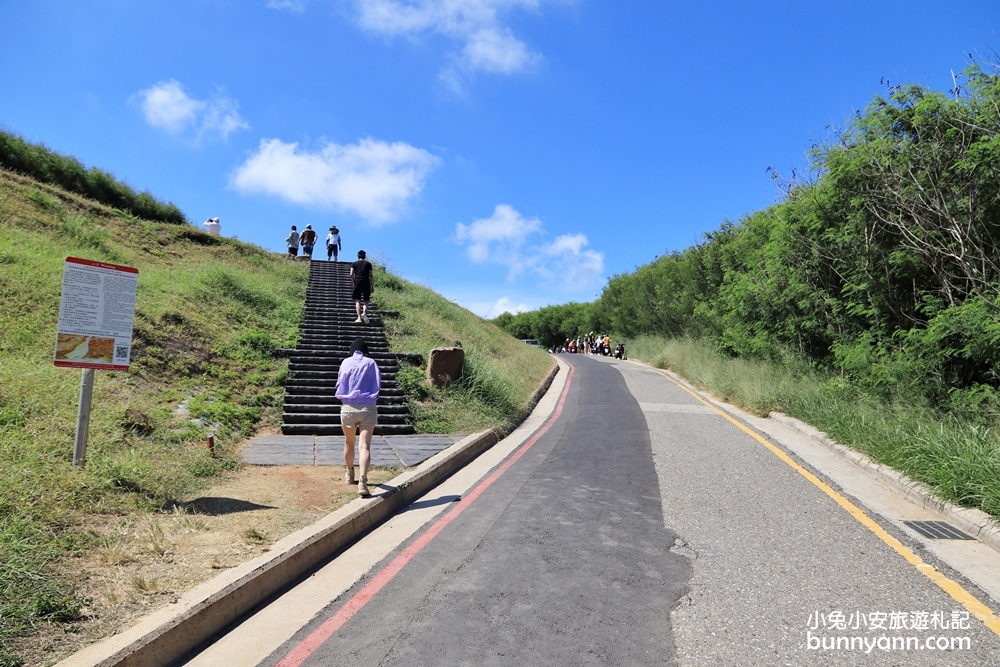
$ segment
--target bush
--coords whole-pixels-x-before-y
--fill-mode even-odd
[[[0,167],[15,171],[107,205],[130,213],[140,218],[176,224],[187,224],[187,219],[175,204],[159,202],[149,192],[138,193],[106,172],[95,168],[87,169],[75,158],[59,154],[40,144],[32,144],[11,133],[0,131]]]
[[[424,373],[416,366],[403,362],[401,362],[396,376],[399,387],[403,390],[406,396],[418,400],[423,400],[430,396],[430,389],[425,379]]]

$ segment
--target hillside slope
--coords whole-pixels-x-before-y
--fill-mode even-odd
[[[98,514],[128,517],[160,511],[213,478],[240,466],[236,448],[249,434],[278,426],[287,361],[272,357],[271,350],[295,344],[309,266],[236,240],[210,236],[191,226],[150,222],[0,169],[0,526],[0,665],[20,664],[12,641],[53,623],[70,627],[86,610],[86,601],[77,596],[72,559],[101,549],[104,537],[86,528],[86,517]],[[461,342],[469,359],[467,376],[446,391],[427,388],[421,368],[411,367],[402,374],[416,413],[418,430],[438,432],[507,427],[521,415],[528,397],[550,367],[552,360],[434,293],[396,277],[378,267],[376,300],[403,313],[389,336],[394,351],[427,353],[431,346]],[[80,372],[51,365],[64,259],[69,255],[138,267],[140,276],[130,373],[99,372],[96,378],[87,467],[79,471],[71,466]],[[208,433],[217,436],[216,456],[211,458],[204,444]]]

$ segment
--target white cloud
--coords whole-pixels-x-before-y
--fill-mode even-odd
[[[552,243],[539,248],[540,253],[544,258],[544,268],[539,270],[540,274],[551,280],[558,280],[575,287],[588,286],[597,278],[602,276],[604,269],[602,253],[586,248],[589,239],[583,234],[558,236]]]
[[[211,100],[200,100],[190,97],[178,81],[172,79],[167,81],[162,81],[133,95],[130,101],[139,105],[147,123],[152,127],[177,135],[190,129],[198,139],[208,136],[215,136],[225,139],[233,132],[250,127],[238,112],[238,103],[219,88]]]
[[[297,143],[285,143],[278,139],[262,139],[258,149],[231,176],[229,185],[242,192],[275,195],[293,203],[321,207],[332,207],[354,212],[376,225],[393,221],[403,213],[410,202],[420,194],[427,175],[441,161],[431,153],[402,142],[390,143],[367,138],[352,145],[341,145],[330,142],[317,152],[300,151]]]
[[[479,71],[497,74],[512,74],[529,69],[541,61],[542,56],[516,37],[499,16],[500,12],[519,8],[537,11],[543,0],[354,0],[360,25],[366,30],[392,37],[430,33],[442,35],[462,45],[452,56],[454,64],[442,70],[441,79],[460,92],[463,75]]]
[[[305,8],[303,3],[297,0],[269,0],[267,3],[267,8],[279,10],[286,10],[295,13],[303,13]]]
[[[490,308],[483,317],[486,319],[493,319],[506,312],[514,315],[532,310],[526,303],[514,304],[508,297],[504,296],[499,299]]]
[[[170,132],[177,133],[194,123],[198,115],[205,105],[204,103],[190,98],[176,80],[172,80],[158,83],[151,88],[141,91],[138,95],[141,100],[140,105],[146,120],[150,126]]]
[[[525,218],[508,204],[497,205],[491,218],[475,220],[469,225],[457,222],[455,236],[457,242],[466,246],[466,254],[473,262],[481,264],[490,263],[507,267],[509,281],[513,282],[529,275],[539,278],[542,282],[563,292],[577,292],[593,287],[602,282],[604,269],[602,253],[588,248],[588,238],[583,234],[561,235],[550,241],[538,238],[544,235],[541,223],[537,218]]]
[[[508,30],[490,27],[479,30],[469,37],[462,52],[462,59],[471,69],[500,74],[511,74],[527,68],[537,60],[538,56],[528,50],[527,46],[515,38]]]
[[[456,238],[460,243],[468,242],[467,254],[474,262],[481,263],[488,261],[491,256],[511,256],[519,250],[529,235],[536,233],[541,229],[541,222],[537,219],[526,219],[507,204],[496,205],[494,213],[490,218],[477,220],[469,225],[456,223]]]

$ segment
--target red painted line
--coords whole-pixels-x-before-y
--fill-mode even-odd
[[[71,263],[125,272],[138,274],[138,270],[137,268],[89,260],[73,257],[67,257],[65,261]]]
[[[298,667],[340,628],[358,612],[387,584],[425,547],[446,527],[529,450],[549,429],[561,415],[575,370],[571,365],[566,382],[555,411],[541,428],[496,470],[481,482],[454,507],[435,523],[416,540],[389,563],[331,617],[310,634],[278,663],[277,667]]]

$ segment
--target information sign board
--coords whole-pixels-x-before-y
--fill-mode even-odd
[[[138,269],[77,258],[67,257],[65,263],[54,359],[55,366],[128,371],[138,280]]]

